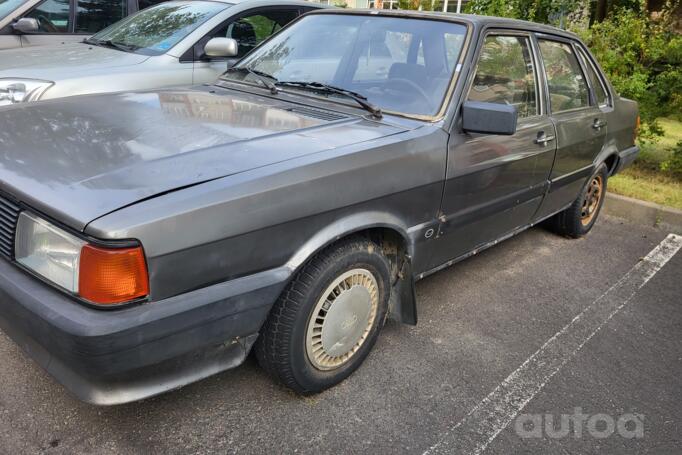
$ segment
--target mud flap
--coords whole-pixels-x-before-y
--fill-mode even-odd
[[[389,317],[395,321],[410,325],[417,325],[416,295],[414,281],[414,277],[412,272],[411,259],[409,256],[405,256],[396,281],[393,286],[389,303]]]

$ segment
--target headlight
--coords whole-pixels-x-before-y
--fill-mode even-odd
[[[23,266],[67,291],[95,304],[102,305],[112,305],[124,303],[144,297],[148,295],[148,275],[143,251],[140,246],[117,248],[106,248],[92,244],[71,234],[41,218],[28,212],[22,212],[18,219],[15,243],[15,259]]]
[[[36,80],[22,79],[0,79],[0,106],[5,106],[24,102],[37,101],[49,87],[53,85],[53,82]]]

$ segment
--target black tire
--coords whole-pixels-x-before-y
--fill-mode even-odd
[[[341,382],[354,372],[366,358],[372,348],[385,321],[390,290],[390,264],[379,245],[363,237],[353,237],[333,245],[314,256],[297,274],[278,299],[264,325],[254,348],[257,359],[262,368],[277,380],[300,394],[311,394],[320,392]],[[366,318],[364,341],[344,364],[329,370],[322,370],[316,367],[309,357],[307,347],[309,323],[323,295],[338,279],[351,271],[360,269],[369,271],[375,280],[378,300],[373,321],[370,326],[371,317]]]
[[[555,215],[548,220],[548,227],[553,231],[561,235],[573,238],[579,238],[587,234],[592,228],[596,222],[604,202],[607,188],[608,173],[608,169],[606,165],[602,163],[589,178],[576,199],[571,206]],[[586,217],[585,208],[589,198],[591,189],[598,178],[601,182],[601,185],[599,198],[592,212]]]

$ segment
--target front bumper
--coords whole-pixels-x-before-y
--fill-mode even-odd
[[[241,364],[247,355],[272,305],[285,285],[290,272],[286,269],[274,269],[194,291],[160,301],[119,310],[105,311],[85,307],[31,276],[5,260],[0,260],[0,328],[18,344],[39,364],[81,400],[100,405],[113,405],[139,400],[177,388]]]
[[[614,175],[619,172],[633,163],[639,154],[640,150],[638,146],[634,146],[621,151],[618,155],[618,162],[616,168],[611,175]]]

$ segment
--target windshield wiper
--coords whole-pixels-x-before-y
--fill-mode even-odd
[[[125,44],[119,42],[115,42],[111,40],[98,40],[96,39],[88,38],[83,40],[84,43],[94,45],[108,47],[112,48],[126,52],[131,52],[135,50],[141,48],[138,46]]]
[[[225,72],[237,72],[249,74],[254,76],[274,95],[279,94],[279,89],[277,88],[278,80],[273,76],[264,72],[247,67],[232,67]]]
[[[340,95],[352,99],[364,109],[371,113],[375,118],[382,118],[382,110],[368,101],[367,97],[359,93],[350,90],[335,86],[318,82],[292,81],[282,81],[275,84],[278,86],[283,86],[298,87],[324,93]]]

